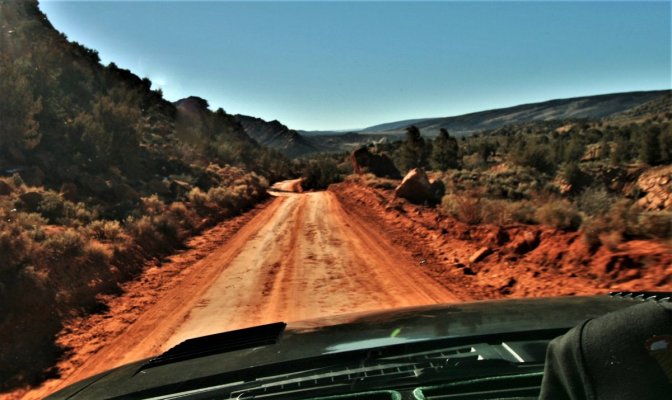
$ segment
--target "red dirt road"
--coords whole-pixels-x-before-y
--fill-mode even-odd
[[[353,216],[346,211],[332,192],[321,192],[298,194],[276,192],[277,197],[265,208],[259,212],[226,242],[208,251],[206,256],[188,266],[177,283],[146,307],[138,304],[135,321],[120,329],[115,307],[95,324],[96,331],[113,333],[104,336],[100,348],[86,355],[79,354],[76,344],[73,359],[79,360],[62,369],[63,379],[48,381],[39,389],[26,393],[24,398],[40,398],[64,386],[113,367],[160,353],[188,338],[270,322],[299,320],[322,316],[407,306],[460,301],[452,292],[425,274],[409,252],[395,244],[379,226]],[[132,302],[137,293],[127,291],[117,303]],[[177,255],[171,263],[185,263]],[[160,268],[170,270],[170,266],[165,265]]]

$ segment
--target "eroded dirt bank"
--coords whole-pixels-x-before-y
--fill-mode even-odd
[[[530,297],[603,294],[612,291],[672,291],[672,248],[669,242],[650,240],[630,240],[610,248],[603,246],[597,249],[590,249],[580,232],[566,232],[545,226],[527,225],[496,226],[492,225],[468,225],[442,215],[434,208],[413,205],[400,199],[395,199],[393,191],[369,187],[352,180],[330,187],[347,210],[357,218],[367,218],[379,226],[385,226],[389,234],[399,246],[410,250],[417,261],[423,263],[428,274],[449,287],[457,286],[466,289],[473,298]]]
[[[59,365],[62,379],[48,381],[41,388],[25,393],[24,399],[40,398],[64,386],[115,366],[157,354],[188,338],[269,322],[298,320],[321,316],[415,305],[461,301],[469,298],[467,289],[442,284],[425,273],[424,263],[373,220],[344,208],[333,191],[299,194],[285,193],[240,220],[235,233],[225,224],[210,230],[190,244],[192,249],[176,256],[160,267],[150,268],[140,280],[129,285],[124,296],[108,300],[109,312],[77,321],[62,332],[59,342],[73,349],[70,356]]]

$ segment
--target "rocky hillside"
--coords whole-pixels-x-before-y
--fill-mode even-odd
[[[138,200],[129,198],[127,189],[122,196],[113,193],[112,187],[127,186],[139,195],[157,192],[158,185],[152,181],[186,181],[193,185],[204,167],[211,163],[235,165],[271,177],[281,174],[287,160],[259,145],[248,137],[238,120],[221,109],[211,111],[206,100],[193,97],[179,101],[174,105],[164,99],[160,91],[152,90],[151,80],[140,77],[111,63],[107,66],[101,66],[97,51],[69,41],[65,36],[55,30],[33,1],[0,2],[0,65],[2,69],[0,111],[3,122],[0,134],[0,168],[7,176],[17,172],[26,183],[60,190],[63,184],[75,184],[82,199],[104,204]]]
[[[211,111],[206,100],[194,97],[173,104],[165,100],[160,90],[153,90],[151,82],[113,64],[101,65],[97,51],[67,40],[66,36],[56,31],[34,1],[0,1],[0,305],[0,391],[34,383],[44,378],[57,357],[68,349],[58,348],[54,339],[66,320],[97,311],[100,296],[118,293],[121,283],[134,277],[152,260],[158,261],[181,245],[193,234],[214,223],[233,216],[265,199],[268,181],[288,176],[290,163],[282,154],[267,149],[248,137],[238,120],[221,109]]]
[[[288,157],[292,158],[309,155],[320,151],[319,147],[312,143],[308,138],[304,137],[294,130],[290,129],[276,120],[269,122],[259,118],[242,115],[236,115],[237,119],[243,127],[246,133],[260,144],[279,151]]]
[[[633,92],[592,96],[555,100],[500,109],[472,113],[453,117],[418,119],[381,124],[364,129],[363,133],[402,133],[407,126],[414,125],[421,129],[425,135],[435,136],[442,127],[456,135],[461,136],[477,132],[499,128],[506,125],[543,121],[588,119],[594,120],[614,115],[650,102],[656,102],[659,98],[671,95],[669,89],[660,91]]]

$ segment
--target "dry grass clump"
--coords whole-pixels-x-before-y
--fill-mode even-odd
[[[672,212],[666,211],[644,211],[632,201],[626,198],[616,202],[608,211],[585,220],[582,229],[585,241],[591,248],[595,249],[601,245],[605,245],[611,248],[617,248],[618,244],[625,240],[639,239],[668,240],[672,239]]]
[[[525,200],[515,201],[500,199],[489,199],[472,193],[468,195],[463,195],[449,194],[444,196],[439,210],[445,215],[449,215],[462,222],[473,225],[481,223],[493,224],[502,226],[517,223],[532,224],[537,223],[535,215],[536,209],[530,201]]]
[[[472,196],[463,196],[451,194],[443,196],[442,200],[441,207],[442,212],[453,217],[462,222],[473,225],[481,223],[484,218],[484,209],[481,197],[476,195]]]
[[[374,188],[379,189],[389,190],[393,190],[399,185],[400,181],[392,179],[378,177],[371,173],[361,175],[353,176],[359,178],[364,185]],[[350,179],[350,177],[347,178]]]
[[[544,186],[544,181],[538,172],[532,169],[518,166],[510,166],[504,165],[504,169],[483,171],[479,170],[451,170],[441,173],[435,173],[436,178],[443,181],[447,191],[453,193],[463,193],[475,190],[479,191],[483,196],[492,199],[503,199],[516,200],[529,199]]]

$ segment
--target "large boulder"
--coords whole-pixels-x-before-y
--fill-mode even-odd
[[[374,153],[370,152],[368,147],[362,147],[353,151],[350,158],[352,163],[353,169],[356,173],[360,174],[368,172],[372,173],[378,177],[383,177],[393,179],[400,179],[401,175],[391,159],[387,155]]]
[[[434,180],[430,181],[423,169],[419,168],[415,168],[408,172],[400,184],[395,190],[395,196],[404,198],[415,204],[438,204],[445,192],[445,187],[441,181]]]

